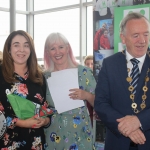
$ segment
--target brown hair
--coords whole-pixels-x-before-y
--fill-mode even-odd
[[[3,54],[1,50],[0,52],[0,64],[2,64],[3,56]]]
[[[30,50],[30,55],[27,61],[27,65],[29,73],[29,79],[35,83],[37,83],[41,85],[43,84],[43,80],[42,73],[39,68],[37,63],[37,59],[34,46],[33,40],[29,34],[24,31],[20,30],[16,31],[13,31],[8,37],[5,42],[3,51],[3,55],[2,72],[5,79],[8,83],[11,83],[17,81],[14,78],[14,65],[13,60],[10,54],[10,49],[12,40],[16,35],[20,35],[24,37],[25,37],[29,44]]]
[[[89,60],[93,60],[93,56],[91,55],[87,55],[89,56],[86,56],[84,60],[84,64],[86,64],[86,61]]]

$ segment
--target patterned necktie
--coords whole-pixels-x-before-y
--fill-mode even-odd
[[[132,94],[135,94],[136,92],[136,88],[138,83],[139,75],[140,74],[138,64],[140,61],[134,58],[130,60],[132,62],[133,66],[130,76],[132,78],[132,82],[131,80],[130,85],[131,85],[134,87],[134,91],[133,89]]]

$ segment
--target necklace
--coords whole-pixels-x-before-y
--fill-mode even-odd
[[[138,113],[144,109],[146,108],[146,104],[145,101],[147,98],[146,92],[148,91],[147,82],[148,84],[149,79],[148,75],[150,71],[150,68],[148,68],[145,79],[145,84],[142,89],[143,90],[142,101],[140,105],[141,110],[138,110],[137,105],[138,104],[134,101],[135,97],[135,96],[132,92],[134,89],[135,88],[131,85],[130,84],[131,80],[132,82],[132,78],[128,76],[126,79],[126,80],[129,84],[128,90],[131,92],[130,96],[130,100],[131,98],[132,102],[131,106],[134,112],[134,113]],[[127,69],[128,75],[130,71],[130,70],[128,67]],[[123,50],[122,53],[123,54],[125,55],[125,53]]]

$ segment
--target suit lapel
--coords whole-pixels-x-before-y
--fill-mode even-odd
[[[146,74],[148,70],[148,69],[150,66],[150,59],[148,55],[146,55],[144,63],[141,71],[138,83],[137,90],[136,88],[135,100],[136,100],[140,92],[140,90],[142,90],[145,80]]]
[[[129,85],[129,84],[126,80],[126,79],[128,76],[127,67],[126,56],[122,53],[120,53],[118,61],[118,67],[121,80],[122,84],[121,82],[120,84],[125,87],[122,89],[125,89],[127,95],[128,94],[129,96],[130,93],[128,89]]]

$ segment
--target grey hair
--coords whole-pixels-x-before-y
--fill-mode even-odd
[[[123,33],[121,34],[125,33],[125,30],[127,22],[133,19],[139,19],[143,18],[149,22],[149,21],[146,17],[141,14],[136,12],[132,12],[132,13],[127,14],[123,19],[120,24],[120,33]]]
[[[45,49],[48,50],[49,50],[49,45],[53,45],[53,44],[58,42],[59,41],[60,42],[61,40],[64,44],[68,44],[69,43],[67,39],[65,38],[66,37],[61,34],[62,33],[55,32],[53,33],[52,33],[47,37],[45,45]]]

